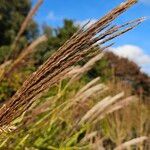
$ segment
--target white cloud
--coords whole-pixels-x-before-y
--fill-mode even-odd
[[[56,18],[53,12],[49,12],[47,16],[46,17],[47,20],[55,20]]]
[[[141,0],[139,1],[146,4],[150,4],[150,0]]]
[[[132,61],[133,61],[138,64],[141,68],[141,70],[150,74],[150,57],[149,55],[144,53],[143,49],[137,46],[133,45],[122,45],[124,46],[115,47],[117,48],[113,48],[110,50],[119,56],[126,58],[127,58]]]
[[[97,21],[97,19],[86,19],[86,20],[76,21],[75,24],[81,26],[81,27],[84,26],[86,24],[88,25],[86,27],[88,27],[90,26]],[[88,24],[87,23],[88,23]]]

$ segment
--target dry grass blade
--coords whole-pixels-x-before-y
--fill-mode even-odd
[[[96,43],[93,43],[93,38],[104,29],[116,18],[122,13],[125,11],[137,1],[135,0],[128,0],[127,2],[123,3],[114,9],[109,13],[102,18],[87,29],[78,31],[74,36],[61,47],[60,47],[58,51],[51,56],[42,66],[25,81],[23,85],[4,107],[0,110],[0,126],[2,126],[9,123],[15,118],[21,115],[34,101],[36,96],[43,92],[44,91],[48,88],[59,82],[65,74],[64,73],[66,70],[79,61],[88,54],[93,51],[90,51],[89,47],[91,47]],[[110,35],[111,39],[119,35],[125,33],[123,32],[122,32],[114,36],[113,31]],[[108,38],[104,38],[103,41],[108,41]],[[141,21],[137,21],[137,25]],[[131,23],[130,27],[131,26],[133,28]],[[89,49],[88,51],[86,50]]]
[[[99,132],[95,131],[93,132],[88,134],[83,138],[81,142],[83,143],[88,141],[92,140],[92,138],[96,137],[98,133]]]
[[[131,30],[143,22],[145,19],[144,17],[140,18],[139,18],[132,21],[126,23],[122,25],[118,25],[118,26],[116,25],[109,28],[103,33],[101,34],[97,37],[93,39],[93,41],[94,43],[98,41],[99,41],[101,42],[98,44],[102,44],[116,37],[122,35],[120,34],[125,33],[129,31],[130,30]],[[101,41],[99,40],[103,40]]]
[[[102,113],[97,115],[97,119],[96,117],[93,123],[94,123],[94,124],[101,120],[107,115],[112,113],[123,108],[124,108],[132,103],[139,101],[137,100],[139,99],[135,96],[132,96],[128,97],[111,106]]]
[[[118,94],[111,98],[110,100],[101,102],[101,108],[99,104],[99,107],[101,109],[99,109],[95,112],[91,118],[89,118],[89,122],[91,122],[97,118],[101,115],[104,114],[102,113],[106,111],[105,110],[109,109],[110,105],[111,106],[122,98],[124,97],[124,92],[122,92]]]
[[[11,61],[6,61],[6,62],[0,65],[0,82],[2,80],[6,70],[6,67],[10,65],[12,61],[10,60]]]
[[[100,77],[98,77],[94,79],[87,84],[87,85],[80,89],[78,93],[77,92],[77,96],[84,92],[88,89],[94,85],[99,81],[100,81]]]
[[[96,93],[106,88],[105,87],[103,84],[98,84],[88,89],[84,92],[82,93],[77,95],[76,100],[76,101],[85,102],[85,100],[89,98],[89,97],[95,93]]]
[[[47,41],[48,39],[46,35],[43,35],[41,36],[32,42],[28,47],[24,49],[20,55],[14,60],[7,70],[4,75],[4,77],[8,77],[6,78],[10,77],[12,72],[20,67],[25,60],[30,54],[35,52],[37,46],[42,43]]]
[[[70,100],[68,104],[63,110],[63,112],[71,108],[73,105],[83,103],[81,104],[85,103],[86,100],[90,97],[96,93],[97,93],[105,89],[105,86],[102,84],[93,85],[93,86],[88,88],[88,89],[86,89],[88,87],[91,83],[88,85],[88,84],[83,87],[83,89],[85,89],[83,92],[79,91],[79,93],[78,93]]]
[[[0,69],[3,69],[8,66],[11,62],[12,61],[6,61],[6,62],[0,65]]]
[[[83,66],[81,71],[83,72],[87,72],[85,71],[89,70],[89,68],[93,68],[92,67],[95,63],[96,62],[100,60],[104,55],[104,53],[101,53],[97,55],[89,61],[87,62],[89,63],[87,63]]]
[[[16,128],[15,126],[2,126],[4,127],[0,128],[0,133],[4,133],[2,132],[6,133],[14,131]]]
[[[17,35],[13,44],[12,45],[12,49],[15,50],[16,45],[21,36],[24,32],[26,30],[27,26],[34,15],[37,11],[40,6],[43,2],[43,0],[38,0],[37,4],[31,9],[27,16],[22,24],[20,29]]]
[[[80,125],[84,123],[99,109],[99,105],[101,108],[101,104],[102,102],[110,100],[111,97],[107,97],[105,98],[100,102],[97,104],[84,115],[79,123]]]
[[[95,118],[96,118],[98,114],[102,113],[104,110],[110,106],[119,99],[123,97],[124,95],[124,93],[119,93],[119,94],[111,98],[112,97],[107,97],[101,101],[89,110],[82,118],[79,124],[83,124],[87,122],[87,121],[91,121]]]
[[[131,140],[120,145],[113,150],[123,150],[130,147],[130,146],[135,145],[136,145],[143,142],[149,138],[145,136],[141,137],[139,137]]]
[[[79,67],[72,70],[68,73],[68,76],[73,76],[73,79],[76,78],[82,74],[85,73],[92,68],[95,63],[101,59],[104,55],[104,53],[101,53],[97,55],[89,60],[83,67]]]
[[[104,55],[106,53],[102,52],[114,44],[109,44],[111,45],[106,46],[102,48],[101,48],[98,46],[98,50],[95,46],[96,46],[98,45],[95,45],[93,46],[92,44],[92,48],[96,48],[96,50],[92,51],[91,47],[90,47],[87,49],[81,52],[82,54],[90,52],[91,53],[87,55],[88,56],[90,56],[90,60],[82,67],[78,66],[74,67],[70,72],[67,73],[65,77],[66,77],[70,78],[71,76],[71,79],[68,84],[68,86],[73,82],[78,79],[84,74],[88,71],[94,66],[96,62],[100,60]],[[86,54],[85,56],[86,57]]]

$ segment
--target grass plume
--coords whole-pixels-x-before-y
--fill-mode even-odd
[[[143,20],[139,19],[130,24],[124,29],[120,31],[119,27],[117,32],[112,31],[108,32],[106,32],[111,30],[107,28],[109,24],[121,14],[134,4],[135,4],[136,0],[128,0],[117,7],[110,12],[95,23],[88,28],[84,30],[84,29],[79,30],[76,34],[74,34],[72,38],[66,42],[63,46],[59,48],[57,52],[52,55],[43,65],[26,80],[22,86],[10,100],[6,104],[0,111],[0,126],[2,126],[8,124],[15,118],[19,116],[25,111],[27,110],[30,105],[34,102],[36,96],[38,95],[48,88],[59,82],[61,79],[66,73],[69,67],[80,61],[84,57],[91,52],[90,46],[91,47],[98,41],[94,39],[97,34],[103,34],[103,30],[106,29],[105,34],[107,35],[102,38],[101,37],[100,47],[102,47],[104,43],[128,31],[132,29],[141,23],[142,21]]]

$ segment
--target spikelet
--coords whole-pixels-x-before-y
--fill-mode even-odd
[[[110,96],[105,98],[94,106],[84,115],[79,123],[80,125],[87,122],[88,120],[88,122],[91,121],[96,117],[97,117],[97,115],[101,113],[107,108],[125,95],[124,94],[123,92],[121,93],[120,93],[114,96],[115,97],[110,97]]]
[[[145,136],[141,136],[143,137],[139,137],[126,142],[116,147],[114,150],[122,150],[128,148],[130,148],[130,146],[135,145],[136,145],[143,142],[149,138]]]

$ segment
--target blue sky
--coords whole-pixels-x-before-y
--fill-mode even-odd
[[[94,21],[98,19],[113,8],[122,2],[124,1],[122,0],[45,0],[35,17],[35,20],[41,25],[44,23],[55,27],[62,26],[63,20],[64,18],[71,19],[78,23],[83,23],[90,19]],[[147,73],[150,74],[150,19],[148,19],[141,25],[132,31],[129,32],[119,38],[115,40],[114,39],[115,45],[113,51],[117,54],[121,56],[126,57],[138,63],[142,70]],[[150,0],[139,0],[139,3],[137,4],[131,8],[117,19],[116,22],[120,24],[133,19],[144,16],[150,18]],[[34,3],[38,0],[33,0],[33,5],[35,4]]]

